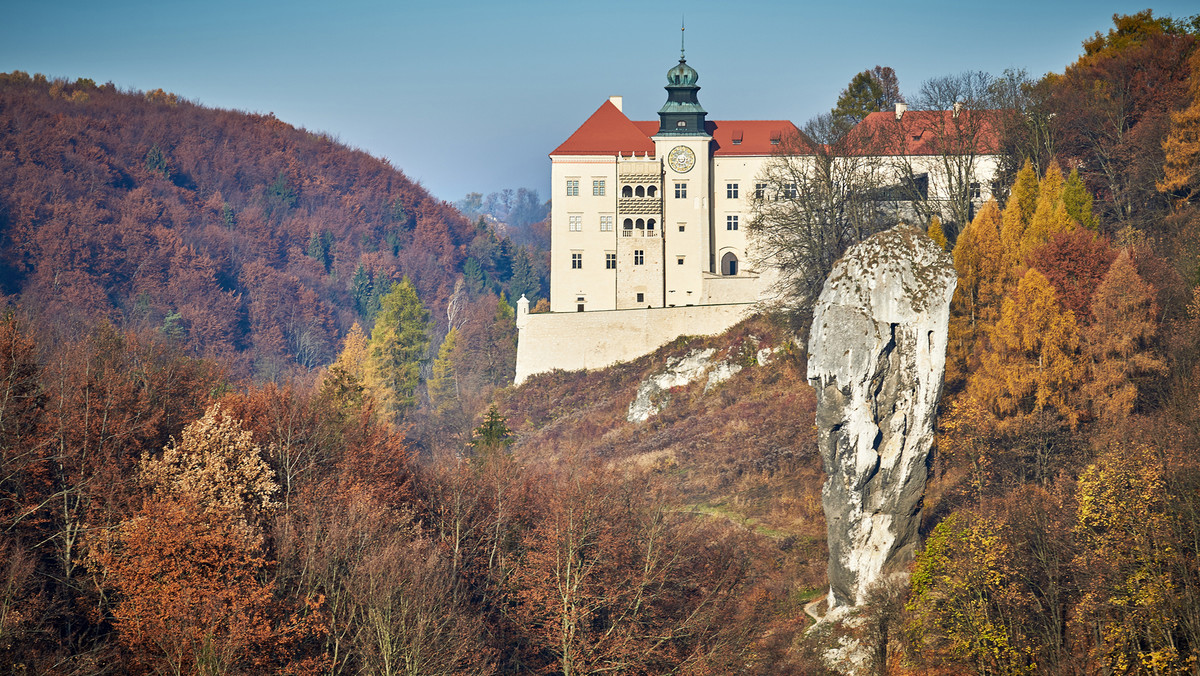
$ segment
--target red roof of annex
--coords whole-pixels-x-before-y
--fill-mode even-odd
[[[973,111],[965,109],[956,114],[952,111],[907,111],[898,119],[893,111],[871,113],[846,137],[851,146],[862,145],[864,155],[941,155],[947,138],[974,138],[978,155],[997,153],[999,125],[995,111]],[[655,144],[651,137],[659,133],[659,121],[631,121],[610,101],[606,101],[565,141],[551,152],[550,156],[579,155],[625,155],[654,156]],[[708,121],[705,130],[714,138],[714,156],[764,156],[774,154],[785,138],[801,136],[801,132],[792,122],[784,120]],[[957,129],[965,130],[961,135],[951,133]],[[954,153],[953,147],[944,149]]]

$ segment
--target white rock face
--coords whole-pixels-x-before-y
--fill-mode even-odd
[[[628,422],[642,422],[661,411],[667,402],[664,393],[671,388],[684,386],[709,372],[710,359],[717,350],[711,349],[694,350],[683,357],[669,360],[664,371],[648,378],[640,384],[634,400],[630,405],[627,415]]]
[[[957,280],[951,259],[920,230],[902,224],[852,247],[833,269],[816,304],[809,344],[808,379],[817,392],[818,441],[827,477],[822,494],[829,541],[830,609],[860,603],[867,588],[883,574],[910,562],[919,540],[917,531],[935,419],[944,373],[949,306]]]

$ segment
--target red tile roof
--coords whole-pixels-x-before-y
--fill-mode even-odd
[[[631,121],[610,101],[606,101],[564,142],[553,151],[549,155],[615,155],[622,153],[653,154],[655,149],[654,143],[649,136]]]
[[[961,153],[967,149],[963,144],[971,144],[976,154],[993,154],[998,151],[1000,123],[997,110],[977,111],[963,109],[956,117],[952,111],[928,111],[906,110],[898,121],[894,111],[871,113],[847,135],[845,144],[850,148],[861,149],[850,154],[873,155],[933,155]]]
[[[997,153],[1000,126],[996,111],[961,111],[956,118],[952,111],[914,111],[905,112],[898,122],[893,111],[871,113],[846,136],[846,146],[862,149],[851,154],[874,155],[933,155],[962,151],[954,145],[972,139],[978,154]],[[549,155],[653,155],[656,147],[652,138],[659,130],[659,121],[632,121],[607,100],[564,142]],[[784,120],[752,120],[748,121],[708,121],[705,129],[713,136],[715,156],[762,156],[774,154],[789,137],[800,135],[800,131],[792,122]]]

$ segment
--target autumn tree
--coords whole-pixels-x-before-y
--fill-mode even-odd
[[[934,242],[945,251],[949,247],[948,243],[942,227],[940,218],[934,215],[931,219],[927,229],[927,233]]]
[[[1018,585],[1013,584],[1019,574],[1011,565],[1012,556],[1003,525],[992,519],[957,512],[950,515],[933,530],[915,563],[911,579],[912,591],[907,607],[912,616],[910,629],[915,635],[912,645],[917,646],[927,660],[953,663],[965,660],[980,674],[1033,674],[1037,669],[1026,647],[1026,638],[1020,631],[1022,614],[1028,612]]]
[[[1041,482],[1048,481],[1054,464],[1061,461],[1062,427],[1074,428],[1080,417],[1076,393],[1083,371],[1078,353],[1079,343],[1078,327],[1073,313],[1062,308],[1051,285],[1037,269],[1030,269],[1022,278],[1014,294],[1004,299],[999,319],[991,332],[989,349],[982,355],[980,367],[968,379],[966,395],[990,415],[998,432],[1010,436],[1009,448],[1017,454],[1022,470]]]
[[[1172,194],[1185,201],[1192,201],[1200,191],[1200,123],[1200,50],[1195,50],[1189,60],[1188,66],[1190,71],[1189,100],[1184,108],[1172,112],[1170,118],[1170,130],[1163,144],[1165,156],[1164,177],[1157,184],[1159,191]]]
[[[1026,160],[1025,164],[1018,173],[1003,213],[1003,223],[1001,233],[1001,239],[1003,244],[1005,264],[1009,270],[1013,270],[1023,263],[1023,244],[1026,232],[1032,220],[1038,203],[1039,189],[1039,180],[1035,169],[1030,161]]]
[[[1155,290],[1140,277],[1129,253],[1127,249],[1118,256],[1096,288],[1092,304],[1095,322],[1083,336],[1084,350],[1089,359],[1088,377],[1083,387],[1083,394],[1090,404],[1094,415],[1110,425],[1118,425],[1127,420],[1137,404],[1139,380],[1151,375],[1166,373],[1165,361],[1153,350],[1153,343],[1158,331]]]
[[[1076,223],[1090,230],[1097,231],[1100,223],[1093,212],[1093,197],[1081,178],[1077,168],[1072,168],[1064,186],[1061,198],[1067,215]]]
[[[368,382],[374,387],[383,410],[397,417],[417,403],[417,390],[420,380],[420,370],[428,345],[428,312],[421,303],[411,281],[407,277],[381,299],[381,308],[375,319],[375,324],[368,346]]]
[[[1117,672],[1150,673],[1185,673],[1194,667],[1193,641],[1198,637],[1194,609],[1186,610],[1177,600],[1194,599],[1195,578],[1189,580],[1179,558],[1196,555],[1192,544],[1175,541],[1171,493],[1166,488],[1165,468],[1161,455],[1145,447],[1115,447],[1086,469],[1079,480],[1078,493],[1077,531],[1085,547],[1083,566],[1089,571],[1083,599],[1077,612],[1081,618],[1097,627],[1093,656],[1104,668]]]
[[[252,527],[256,526],[267,512],[277,506],[272,497],[279,489],[274,473],[263,458],[262,450],[253,442],[251,433],[242,428],[241,422],[223,412],[219,403],[209,407],[202,418],[184,428],[178,441],[172,439],[159,455],[144,454],[140,464],[142,482],[159,496],[185,499],[207,512],[219,511]]]
[[[455,407],[458,401],[458,384],[453,361],[453,354],[457,345],[458,332],[457,328],[451,327],[439,347],[437,356],[434,361],[431,376],[427,384],[431,405],[438,414],[444,413]]]
[[[762,263],[783,271],[782,290],[799,318],[807,315],[834,263],[848,247],[893,224],[885,204],[877,199],[887,182],[883,165],[872,153],[874,139],[841,132],[828,114],[806,123],[803,133],[783,140],[777,153],[765,164],[757,180],[767,187],[751,198],[749,228],[758,243]]]
[[[1086,325],[1092,317],[1091,305],[1093,295],[1117,254],[1106,238],[1088,229],[1073,224],[1066,230],[1055,233],[1045,242],[1032,248],[1026,258],[1026,262],[1045,276],[1054,288],[1059,301],[1065,309],[1072,311],[1080,325]]]
[[[1001,216],[999,208],[994,200],[989,200],[977,216],[960,234],[953,251],[954,262],[959,281],[952,299],[947,364],[947,383],[953,389],[958,389],[965,380],[968,372],[974,368],[985,346],[984,338],[998,319],[1005,290],[1004,259],[1000,236]]]

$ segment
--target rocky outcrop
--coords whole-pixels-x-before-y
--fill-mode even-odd
[[[831,271],[815,306],[809,345],[808,379],[816,391],[818,440],[827,477],[823,492],[829,549],[830,609],[860,603],[867,588],[882,575],[909,562],[918,543],[918,525],[933,435],[933,427],[944,375],[949,305],[957,280],[951,259],[920,230],[902,224],[852,247]]]

